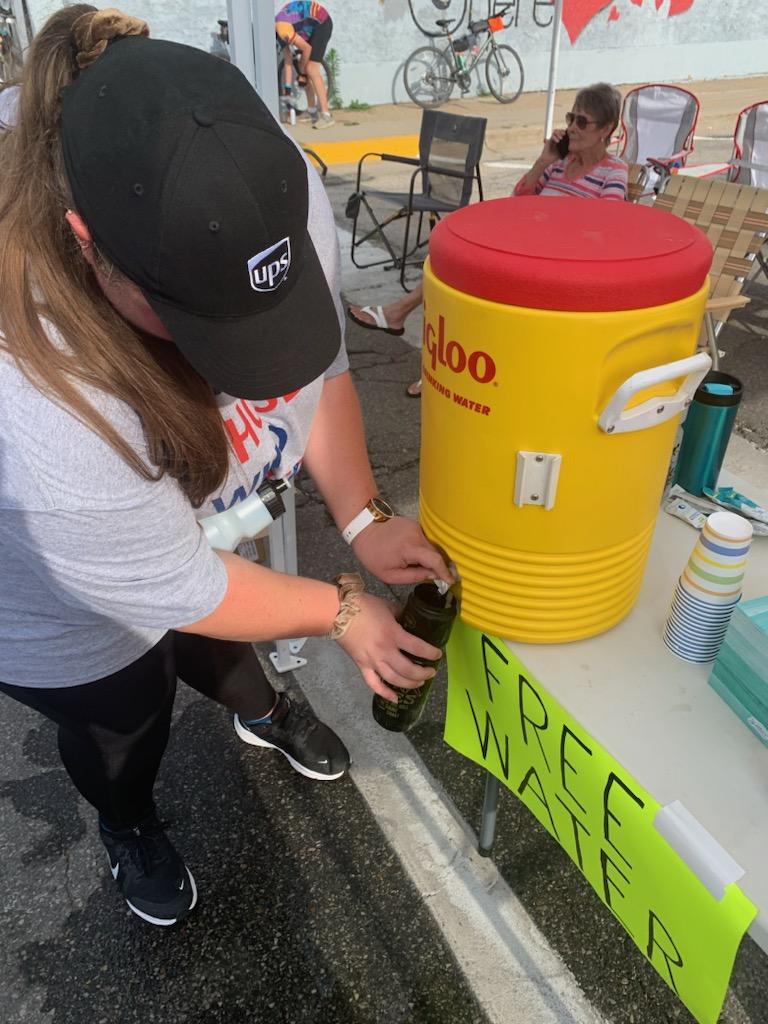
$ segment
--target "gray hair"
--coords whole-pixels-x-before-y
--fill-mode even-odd
[[[611,126],[612,133],[618,125],[622,103],[622,96],[618,89],[607,83],[601,82],[583,88],[577,93],[573,103],[573,110],[580,108],[590,114],[600,127]]]

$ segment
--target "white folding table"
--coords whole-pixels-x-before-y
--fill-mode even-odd
[[[738,884],[759,910],[749,931],[756,942],[768,953],[768,750],[706,682],[712,666],[691,664],[675,657],[662,642],[662,631],[675,583],[696,541],[696,530],[661,510],[639,599],[626,619],[608,632],[590,639],[563,645],[534,645],[506,641],[510,649],[563,707],[663,806],[678,799],[747,872]],[[754,538],[748,562],[743,595],[747,599],[768,594],[768,537]],[[491,852],[500,781],[488,774],[479,845],[482,854]],[[718,483],[733,486],[768,508],[768,494],[724,471]]]

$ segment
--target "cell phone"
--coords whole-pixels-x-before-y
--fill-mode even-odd
[[[567,131],[556,144],[556,148],[561,158],[565,158],[569,150],[569,136]]]

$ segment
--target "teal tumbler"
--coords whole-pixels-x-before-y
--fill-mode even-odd
[[[710,371],[697,389],[683,424],[683,435],[674,482],[693,495],[701,496],[705,487],[715,489],[742,394],[742,385],[735,377],[718,371]]]

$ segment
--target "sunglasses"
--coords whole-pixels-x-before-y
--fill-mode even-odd
[[[570,126],[575,123],[580,130],[586,130],[589,125],[597,126],[598,122],[588,119],[584,114],[576,114],[573,112],[568,112],[565,116],[566,125]]]

